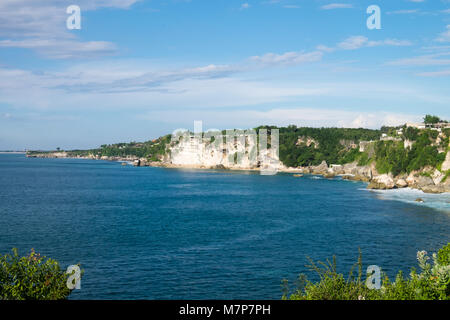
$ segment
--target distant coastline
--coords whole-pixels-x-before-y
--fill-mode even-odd
[[[344,179],[367,182],[367,189],[400,189],[408,187],[421,190],[426,193],[450,193],[450,122],[444,121],[435,123],[411,124],[395,127],[383,127],[379,130],[359,128],[318,128],[289,126],[281,127],[260,126],[249,131],[229,130],[211,132],[195,135],[188,132],[180,135],[167,135],[150,141],[142,142],[119,143],[110,145],[103,145],[96,149],[63,151],[59,148],[55,151],[28,151],[26,157],[53,158],[76,158],[127,162],[140,167],[151,166],[173,168],[246,170],[268,172],[286,172],[295,174],[299,178],[304,174],[316,174],[330,179],[340,175]],[[278,152],[268,148],[260,148],[259,143],[269,138],[259,136],[254,132],[261,131],[271,134],[273,129],[279,139]]]
[[[0,151],[0,154],[25,154],[28,152],[24,151]]]

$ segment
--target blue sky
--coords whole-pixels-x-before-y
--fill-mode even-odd
[[[256,1],[214,0],[41,0],[1,0],[0,5],[0,150],[19,149],[90,148],[105,143],[148,140],[181,128],[193,128],[193,120],[202,120],[204,129],[248,128],[263,124],[313,126],[363,127],[375,128],[420,120],[425,113],[433,113],[450,120],[450,0],[387,0],[383,1],[267,0]],[[78,5],[81,9],[81,30],[67,30],[66,24],[68,5]],[[378,5],[381,10],[381,30],[369,30],[366,25],[368,5]]]

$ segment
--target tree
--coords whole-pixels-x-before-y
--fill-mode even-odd
[[[417,139],[419,135],[420,131],[420,130],[416,128],[412,127],[407,127],[404,131],[404,137],[409,140],[412,141],[418,140]]]
[[[441,120],[438,116],[430,115],[426,115],[424,118],[424,123],[427,124],[434,124],[440,122]]]

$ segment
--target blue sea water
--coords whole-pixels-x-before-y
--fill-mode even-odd
[[[314,275],[306,267],[308,256],[315,260],[324,260],[336,254],[339,271],[346,274],[358,257],[358,247],[362,250],[364,266],[378,264],[391,278],[399,270],[408,271],[411,266],[416,266],[416,251],[423,250],[433,252],[450,241],[450,195],[431,196],[419,194],[426,202],[422,204],[414,203],[415,191],[374,192],[366,190],[365,183],[323,179],[312,176],[296,178],[289,174],[265,176],[252,172],[189,170],[123,166],[115,162],[67,159],[32,159],[22,155],[2,154],[0,158],[0,253],[5,254],[15,247],[24,255],[32,248],[43,255],[57,259],[65,269],[70,264],[81,263],[84,270],[81,289],[73,292],[70,299],[278,299],[282,296],[281,279],[288,279],[292,285],[299,273],[305,273],[314,280]]]

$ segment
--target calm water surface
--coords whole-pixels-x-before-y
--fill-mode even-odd
[[[362,249],[364,265],[377,264],[392,277],[399,268],[406,271],[416,264],[415,257],[418,250],[434,251],[450,241],[450,195],[425,196],[426,204],[417,204],[413,201],[417,194],[408,190],[388,193],[366,191],[364,183],[322,179],[317,177],[294,178],[290,175],[264,176],[251,172],[204,171],[125,167],[115,162],[63,159],[28,159],[23,155],[4,155],[0,156],[0,253],[5,254],[15,247],[24,255],[32,248],[44,255],[57,259],[63,267],[80,262],[85,272],[81,290],[72,292],[71,299],[277,299],[282,295],[281,280],[285,278],[293,282],[300,272],[315,277],[305,268],[306,256],[321,260],[337,255],[339,271],[346,273],[357,259],[358,247]]]

